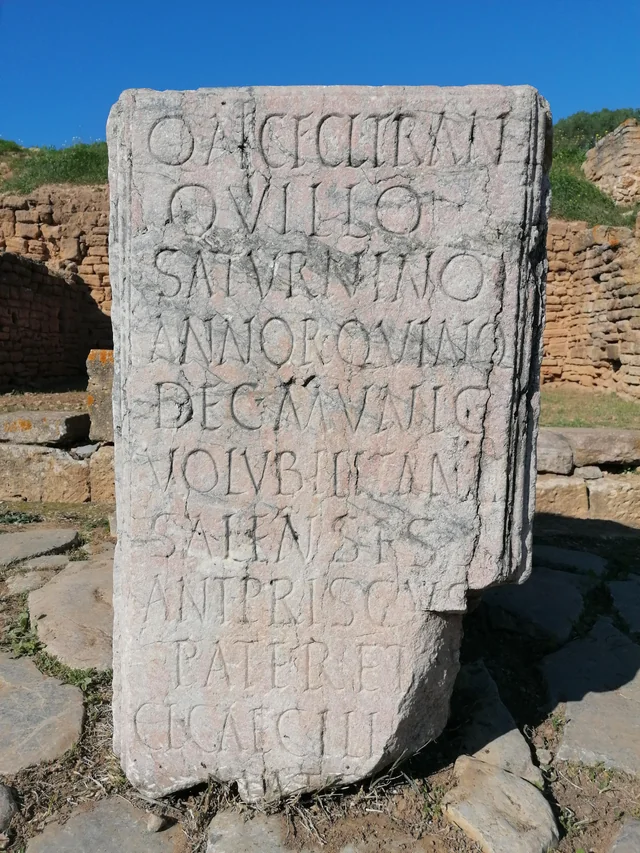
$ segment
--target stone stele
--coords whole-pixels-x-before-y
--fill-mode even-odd
[[[249,801],[356,781],[416,751],[444,729],[454,680],[468,591],[527,576],[529,571],[543,299],[550,118],[546,103],[533,88],[334,87],[214,89],[185,92],[125,91],[110,115],[111,263],[115,333],[115,445],[119,533],[115,570],[115,747],[131,782],[153,797],[214,777],[236,783]]]

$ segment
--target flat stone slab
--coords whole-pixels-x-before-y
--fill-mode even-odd
[[[34,444],[56,446],[65,446],[88,438],[90,423],[89,415],[85,413],[58,411],[20,411],[0,414],[0,442],[10,442],[20,444]]]
[[[11,659],[7,654],[0,652],[0,775],[10,776],[31,765],[58,758],[76,743],[81,734],[84,711],[82,693],[76,686],[62,684],[59,680],[43,675],[28,658]]]
[[[600,618],[586,638],[573,641],[562,649],[546,657],[542,665],[553,707],[562,702],[566,702],[566,723],[557,757],[562,760],[580,762],[590,766],[602,763],[606,767],[633,774],[640,774],[640,647],[615,628],[609,619]]]
[[[107,670],[112,667],[113,607],[113,558],[109,552],[85,561],[73,561],[44,586],[29,594],[29,610],[32,623],[35,627],[39,638],[45,645],[47,651],[71,668]]]
[[[501,700],[496,684],[483,662],[479,661],[462,667],[456,685],[456,692],[462,702],[470,706],[470,719],[459,731],[462,751],[484,762],[508,771],[534,784],[542,786],[543,778],[540,769],[533,764],[530,748],[517,726],[511,714]]]
[[[458,784],[445,798],[447,817],[460,828],[487,853],[545,853],[555,847],[559,838],[557,826],[550,806],[540,791],[533,785],[499,768],[467,756],[463,756],[456,761],[454,771]]]
[[[18,568],[21,570],[35,570],[39,571],[48,569],[57,570],[63,568],[68,564],[69,560],[68,556],[64,554],[49,554],[34,558],[20,564]]]
[[[0,534],[0,566],[7,566],[18,561],[25,560],[43,555],[66,551],[78,543],[79,539],[78,531],[71,529],[56,529],[34,529],[21,532]]]
[[[606,572],[608,562],[600,556],[586,552],[552,546],[534,545],[533,554],[534,565],[547,566],[557,566],[570,568],[579,573],[600,576]]]
[[[550,473],[562,475],[571,474],[574,466],[571,446],[565,437],[549,428],[541,428],[538,435],[537,448],[537,473]]]
[[[611,849],[610,853],[638,853],[640,850],[640,820],[628,819],[624,824]]]
[[[115,797],[100,801],[95,805],[78,808],[63,825],[52,823],[47,826],[43,833],[30,840],[26,849],[28,853],[188,853],[187,841],[182,829],[175,825],[158,832],[148,832],[147,827],[149,813],[142,811],[120,797]]]
[[[483,602],[487,607],[492,624],[496,627],[550,639],[562,643],[568,640],[575,624],[580,617],[584,604],[584,594],[593,584],[590,578],[558,570],[535,567],[529,579],[523,585],[509,585],[489,590],[483,595]]]
[[[112,210],[110,264],[118,361],[114,371],[114,428],[119,539],[115,561],[114,746],[132,783],[154,797],[213,778],[237,784],[243,799],[258,800],[353,783],[418,751],[445,728],[468,594],[529,570],[539,365],[550,122],[547,103],[531,87],[258,87],[177,92],[127,91],[113,108],[108,123]],[[95,466],[104,464],[100,489],[107,499],[110,452],[105,446],[90,458],[92,500]]]
[[[613,581],[608,584],[609,589],[611,593],[615,607],[626,622],[632,632],[640,632],[640,577],[633,575],[628,580],[620,581]]]
[[[579,467],[591,465],[640,465],[640,430],[613,429],[607,428],[563,428],[555,431],[564,437],[570,445],[575,466]]]
[[[51,570],[35,570],[32,571],[16,573],[6,578],[6,584],[9,595],[17,595],[37,589],[43,586],[54,577],[55,572]]]

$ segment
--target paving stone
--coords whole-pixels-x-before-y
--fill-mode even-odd
[[[591,766],[601,763],[607,767],[635,774],[640,772],[640,647],[615,628],[609,619],[600,617],[586,638],[574,641],[544,659],[542,667],[548,686],[552,707],[566,701],[566,722],[557,759],[578,762]]]
[[[571,568],[580,573],[601,576],[607,570],[607,562],[603,557],[586,552],[550,546],[534,545],[533,554],[534,565],[549,566],[562,566]]]
[[[45,585],[56,573],[52,570],[31,571],[16,573],[6,578],[6,584],[9,595],[16,595],[35,590]]]
[[[566,439],[560,434],[549,428],[540,428],[537,445],[537,473],[547,473],[565,475],[570,474],[573,469],[573,457],[571,447]]]
[[[39,638],[45,645],[47,651],[69,667],[80,669],[94,668],[104,670],[112,667],[113,611],[112,607],[113,585],[113,559],[110,553],[96,555],[91,560],[71,562],[47,584],[29,594],[29,612]]]
[[[72,685],[63,684],[56,679],[44,676],[28,658],[13,659],[0,651],[0,774],[7,776],[13,775],[28,766],[59,757],[76,743],[81,733],[83,716],[83,699],[81,691]]]
[[[64,567],[68,564],[69,560],[68,556],[64,554],[48,554],[28,560],[28,561],[20,563],[18,568],[21,570],[40,570],[53,569],[57,570]]]
[[[116,554],[115,746],[125,771],[145,793],[156,797],[213,777],[237,784],[242,797],[253,800],[354,783],[419,750],[444,729],[455,679],[467,593],[519,576],[529,568],[539,364],[520,355],[540,348],[549,128],[546,102],[530,87],[337,87],[212,88],[193,92],[126,91],[111,111],[108,126],[112,209],[120,212],[112,230],[110,276],[118,311],[114,401],[119,542]],[[168,741],[176,726],[182,733],[179,747]]]
[[[463,751],[487,763],[508,771],[534,784],[542,785],[543,779],[541,772],[533,763],[529,746],[517,727],[512,715],[501,700],[497,686],[483,662],[479,661],[462,668],[456,684],[456,692],[460,701],[469,706],[470,720],[460,729],[461,747]]]
[[[640,632],[640,577],[633,575],[628,580],[620,581],[613,581],[608,584],[616,608],[628,625],[630,630],[634,632]]]
[[[458,826],[487,853],[543,853],[554,848],[559,836],[552,810],[541,792],[532,784],[499,768],[467,756],[463,756],[456,761],[454,768],[457,785],[445,798],[446,813],[449,819]]]
[[[510,585],[489,590],[483,595],[483,601],[488,610],[489,617],[494,627],[551,639],[561,643],[569,639],[574,625],[582,613],[584,602],[584,594],[593,584],[590,578],[558,570],[536,567],[527,581],[521,585]]]
[[[53,553],[67,551],[79,542],[78,531],[71,529],[59,529],[33,529],[23,532],[0,534],[0,566],[7,566],[15,562]]]
[[[610,853],[639,853],[640,849],[640,820],[628,819],[624,824],[611,849]]]
[[[174,825],[160,832],[150,833],[147,829],[148,814],[120,797],[103,800],[94,805],[78,808],[64,824],[52,823],[47,826],[43,833],[30,840],[26,849],[28,853],[185,853],[188,849],[185,834],[179,826]]]
[[[10,442],[20,444],[31,444],[57,446],[66,446],[82,440],[88,438],[90,422],[89,415],[85,413],[58,411],[20,411],[0,414],[0,442]]]
[[[18,811],[14,795],[10,787],[0,783],[0,833],[4,833],[8,828],[13,817]]]

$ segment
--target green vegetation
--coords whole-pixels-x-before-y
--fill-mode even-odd
[[[77,184],[105,184],[107,180],[107,142],[97,142],[89,144],[79,143],[65,148],[57,149],[50,147],[35,149],[22,148],[12,141],[0,140],[0,165],[4,165],[4,172],[9,174],[0,183],[0,190],[27,193],[41,185],[66,183]]]
[[[552,204],[551,215],[560,219],[586,220],[591,226],[596,224],[633,227],[639,206],[630,209],[621,207],[586,179],[581,168],[587,152],[601,138],[611,132],[625,120],[631,117],[640,119],[640,109],[628,108],[613,111],[606,109],[593,113],[579,112],[554,124],[554,154],[551,172]]]
[[[640,402],[626,400],[613,393],[560,386],[543,386],[541,393],[541,425],[548,427],[600,427],[634,429],[640,429]]]

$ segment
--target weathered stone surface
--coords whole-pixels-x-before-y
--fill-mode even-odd
[[[610,853],[637,853],[640,849],[640,821],[632,819],[627,819],[624,824],[611,849]]]
[[[612,132],[607,134],[597,141],[595,146],[588,151],[582,167],[586,177],[617,202],[624,205],[632,205],[640,200],[640,123],[634,118],[628,118]]]
[[[87,359],[88,384],[87,389],[87,404],[91,420],[90,429],[90,436],[93,441],[113,442],[112,388],[113,384],[113,350],[91,350]]]
[[[31,445],[20,445],[8,443],[0,443],[0,469],[2,473],[0,480],[0,499],[5,500],[21,499],[31,501],[62,502],[84,502],[90,499],[89,482],[89,466],[87,461],[73,459],[69,453],[62,449]]]
[[[640,774],[640,647],[615,628],[608,619],[600,618],[586,638],[574,641],[559,651],[544,659],[543,671],[548,684],[552,704],[566,702],[566,724],[557,758],[564,760],[578,762],[591,766],[602,763],[607,767],[634,774]]]
[[[555,847],[559,838],[557,827],[551,808],[544,797],[535,786],[503,770],[473,758],[463,756],[457,760],[454,769],[457,779],[457,786],[445,798],[447,816],[487,853],[545,853]]]
[[[592,554],[588,552],[562,548],[554,546],[536,545],[533,552],[534,565],[567,567],[581,574],[590,574],[600,576],[607,570],[607,561],[598,555]]]
[[[549,638],[561,643],[569,639],[574,625],[582,613],[584,601],[583,596],[590,586],[589,578],[557,570],[535,567],[530,578],[521,586],[506,586],[486,591],[482,601],[487,605],[492,623],[499,627]]]
[[[575,469],[575,476],[587,480],[593,480],[600,479],[604,476],[602,471],[599,467],[591,465],[578,468]]]
[[[78,542],[78,532],[72,529],[62,528],[54,529],[33,529],[22,532],[0,534],[0,566],[6,566],[19,561],[68,550]]]
[[[590,507],[590,515],[595,518],[601,518],[619,521],[627,525],[640,526],[640,474],[628,474],[626,475],[608,475],[598,480],[591,481],[588,486]]]
[[[559,432],[568,442],[572,450],[573,458],[575,466],[623,464],[628,465],[640,465],[640,430],[633,430],[602,428],[562,428]]]
[[[628,580],[622,581],[614,581],[609,583],[609,587],[615,607],[626,622],[632,632],[640,632],[640,577],[633,575]]]
[[[100,801],[94,805],[77,809],[64,825],[50,823],[42,834],[30,840],[27,846],[27,853],[111,853],[186,853],[188,848],[186,838],[181,828],[175,825],[161,832],[149,833],[146,828],[148,813],[136,808],[126,800],[116,797]]]
[[[73,561],[43,587],[32,592],[29,597],[29,609],[31,620],[48,652],[70,667],[80,669],[94,668],[102,670],[112,668],[113,611],[112,606],[113,587],[112,576],[113,561],[110,554],[104,554],[87,561]]]
[[[116,448],[119,539],[116,559],[115,746],[131,781],[155,796],[212,776],[238,782],[242,795],[251,799],[357,780],[421,747],[444,728],[455,674],[466,593],[529,572],[544,254],[548,114],[545,104],[531,88],[472,87],[467,89],[335,87],[124,93],[109,120],[112,215],[110,266],[114,291]]]
[[[56,574],[50,570],[40,570],[38,571],[31,571],[16,573],[10,576],[6,580],[6,584],[9,595],[17,595],[37,589],[45,585]]]
[[[28,658],[13,659],[0,651],[0,775],[13,775],[28,766],[59,757],[76,743],[81,733],[83,716],[82,692],[74,686],[61,684],[58,680],[43,675]]]
[[[573,456],[571,447],[566,438],[559,433],[549,428],[541,428],[538,435],[537,448],[537,473],[548,473],[564,475],[570,474],[573,469]]]
[[[0,784],[0,832],[4,833],[8,828],[14,815],[17,813],[17,807],[12,790],[4,784]]]
[[[541,786],[543,782],[541,771],[532,762],[530,749],[526,741],[518,729],[512,716],[501,700],[496,684],[482,661],[464,666],[461,670],[456,686],[461,700],[468,703],[470,707],[470,718],[463,726],[460,732],[463,751],[484,762],[508,771],[534,784]]]
[[[90,471],[91,501],[98,502],[115,503],[115,495],[114,456],[114,451],[112,446],[104,446],[91,456],[89,463]]]
[[[69,561],[68,555],[63,554],[47,554],[29,560],[20,564],[20,570],[34,570],[39,571],[51,569],[57,570],[66,566]]]
[[[58,446],[64,446],[87,438],[89,433],[89,415],[76,412],[52,411],[20,411],[0,414],[0,442],[10,442],[18,444],[32,444]]]
[[[589,512],[589,503],[586,483],[582,478],[553,475],[542,475],[537,478],[536,487],[536,513],[548,513],[583,518],[587,517]]]

